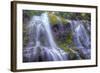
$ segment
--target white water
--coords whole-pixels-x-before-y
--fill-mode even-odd
[[[61,61],[68,60],[69,56],[69,55],[60,48],[59,47],[54,40],[52,33],[50,24],[48,16],[48,13],[44,13],[39,16],[33,16],[30,21],[29,26],[28,24],[29,31],[28,36],[29,34],[29,42],[26,48],[24,48],[23,57],[24,55],[24,62],[32,62],[47,61]],[[78,49],[81,51],[76,53],[77,57],[77,59],[80,59],[80,55],[82,52],[82,54],[85,58],[86,59],[90,59],[91,55],[91,40],[89,34],[88,35],[87,30],[84,26],[83,22],[81,21],[70,20],[70,25],[69,29],[70,27],[72,32],[73,41],[75,45],[77,48]],[[62,25],[63,27],[63,25],[60,18],[58,16],[58,20],[60,25],[59,27],[61,32],[63,31]],[[67,48],[67,45],[66,46]]]
[[[90,37],[85,28],[83,23],[81,22],[83,21],[77,21],[73,20],[72,22],[71,20],[71,28],[73,35],[73,39],[75,44],[78,49],[82,51],[82,52],[85,56],[85,58],[89,59],[91,56],[91,50],[90,52],[91,48],[91,42]],[[86,25],[86,24],[85,23],[85,25]]]
[[[67,60],[68,58],[68,54],[62,50],[62,49],[58,47],[54,40],[53,36],[52,35],[51,29],[48,16],[48,13],[44,13],[42,14],[40,15],[42,16],[33,16],[30,22],[29,27],[29,35],[30,39],[29,44],[28,44],[26,49],[24,51],[24,57],[28,59],[27,60],[28,62],[33,61],[41,61],[39,60],[46,61],[58,61]],[[42,41],[41,41],[42,37],[42,36],[46,38],[43,40],[44,41],[44,45]],[[30,47],[31,49],[33,51],[30,51]],[[34,46],[32,45],[33,43],[34,45]],[[36,41],[33,41],[34,40]],[[26,54],[27,53],[29,54]]]

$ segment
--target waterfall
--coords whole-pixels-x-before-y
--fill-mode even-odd
[[[63,50],[63,49],[58,46],[54,39],[54,37],[52,33],[49,17],[47,12],[45,12],[40,15],[32,16],[31,20],[29,22],[28,27],[27,25],[28,31],[28,39],[29,37],[28,44],[23,49],[23,62],[32,62],[49,61],[62,61],[69,60],[70,58],[71,53],[68,52],[68,53]],[[72,39],[75,46],[74,47],[79,50],[78,51],[74,50],[73,46],[70,48],[69,46],[69,50],[71,50],[76,54],[73,54],[77,56],[78,57],[74,59],[78,59],[77,60],[82,58],[83,59],[90,59],[91,57],[91,39],[90,37],[91,33],[90,28],[91,30],[90,23],[85,22],[85,23],[81,20],[69,20],[69,27],[65,28],[65,27],[62,22],[60,17],[57,17],[58,24],[59,26],[59,30],[60,36],[63,36],[71,33]],[[66,49],[68,49],[67,46],[68,46],[66,43]],[[59,37],[62,39],[63,39],[63,37]],[[70,31],[69,33],[66,31]],[[67,37],[66,35],[65,38]]]
[[[80,50],[81,54],[83,54],[85,59],[90,59],[91,55],[91,42],[90,37],[85,27],[83,26],[87,24],[83,24],[83,22],[78,20],[77,21],[73,20],[69,23],[71,24],[71,28],[73,35],[73,39],[74,43],[79,50]]]
[[[26,48],[24,48],[23,55],[23,62],[32,62],[47,61],[63,61],[68,59],[68,54],[65,52],[60,48],[58,46],[54,40],[51,29],[48,16],[48,13],[44,13],[39,16],[33,16],[28,27],[29,29],[29,34],[28,32],[29,36],[29,42]]]

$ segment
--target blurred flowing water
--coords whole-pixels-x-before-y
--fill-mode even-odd
[[[48,61],[60,61],[69,60],[69,53],[65,52],[62,48],[58,47],[58,46],[54,40],[54,38],[52,34],[51,26],[50,25],[48,13],[44,12],[46,13],[43,13],[39,16],[34,16],[32,17],[28,26],[29,30],[28,32],[29,38],[29,44],[28,42],[27,47],[23,48],[23,62],[31,62]],[[73,42],[78,50],[79,51],[73,51],[77,54],[74,54],[78,57],[75,59],[81,59],[82,56],[85,59],[90,59],[91,57],[91,45],[90,30],[91,30],[90,25],[89,23],[83,23],[83,21],[77,20],[70,20],[69,25],[70,23],[70,27],[68,27],[68,29],[71,28],[72,36]],[[61,33],[64,33],[61,31],[64,31],[63,26],[63,25],[60,18],[58,16],[57,18],[60,25],[59,26]],[[67,48],[67,45],[66,46]]]
[[[91,43],[90,34],[89,36],[90,29],[86,29],[86,28],[90,28],[91,27],[86,25],[88,25],[90,24],[86,23],[88,24],[85,24],[81,21],[76,20],[78,21],[76,21],[74,20],[70,22],[71,26],[71,28],[73,35],[73,39],[74,43],[79,50],[84,56],[85,59],[90,59],[91,57]],[[88,27],[84,27],[86,26],[87,26]]]
[[[39,16],[33,16],[30,22],[29,27],[29,42],[26,48],[24,48],[23,53],[23,62],[32,62],[47,61],[63,61],[68,59],[68,54],[63,50],[56,45],[58,44],[56,44],[52,35],[50,23],[49,22],[48,13],[44,13]]]

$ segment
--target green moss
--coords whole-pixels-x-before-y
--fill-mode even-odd
[[[28,11],[29,16],[40,15],[41,15],[42,12],[43,14],[43,11]]]
[[[50,14],[49,12],[49,17],[51,25],[52,24],[57,24],[57,19],[56,15]]]
[[[69,48],[68,48],[66,43],[63,43],[59,41],[57,42],[59,46],[59,47],[65,51],[65,52],[69,52]]]
[[[78,58],[76,56],[76,52],[70,48],[67,48],[67,45],[63,43],[64,44],[60,44],[59,47],[69,54],[69,58],[70,60]]]
[[[69,23],[69,21],[67,19],[63,18],[61,18],[62,23],[65,24]]]
[[[72,33],[70,31],[67,35],[65,42],[67,45],[73,44],[72,37]]]
[[[55,14],[49,13],[49,15],[50,23],[54,25],[57,24],[58,24],[58,20],[57,17],[60,17],[56,15]],[[63,24],[67,24],[68,22],[68,20],[62,17],[59,18],[61,18],[62,25]]]

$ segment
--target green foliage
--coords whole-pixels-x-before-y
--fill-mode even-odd
[[[69,46],[65,43],[61,43],[60,42],[59,47],[69,54],[69,59],[72,60],[76,59],[77,58],[75,50],[71,50],[73,49],[66,47]]]
[[[72,33],[71,32],[67,35],[66,40],[67,45],[68,44],[72,44]]]
[[[40,15],[45,12],[48,12],[51,25],[52,23],[53,25],[58,23],[57,17],[60,17],[63,24],[67,24],[69,21],[67,20],[78,20],[76,19],[81,20],[86,20],[90,21],[91,19],[91,15],[88,13],[82,13],[68,12],[58,12],[50,11],[46,11],[32,10],[24,10],[23,13],[28,16],[31,17],[35,15]]]
[[[33,10],[24,10],[24,14],[25,12],[29,17],[30,15],[30,17],[35,15],[39,15],[45,11],[41,11]]]
[[[81,13],[69,12],[59,12],[59,15],[64,18],[71,20],[78,20],[76,19],[81,20],[86,20],[90,21],[91,19],[91,14],[89,13]]]
[[[72,45],[73,44],[72,40],[72,36],[70,32],[68,35],[69,36],[67,36],[65,41],[64,42],[60,41],[58,40],[60,39],[56,39],[56,41],[61,48],[67,52],[71,51],[70,50],[67,46]]]
[[[69,20],[66,19],[62,17],[61,20],[63,24],[65,24],[69,23]]]

